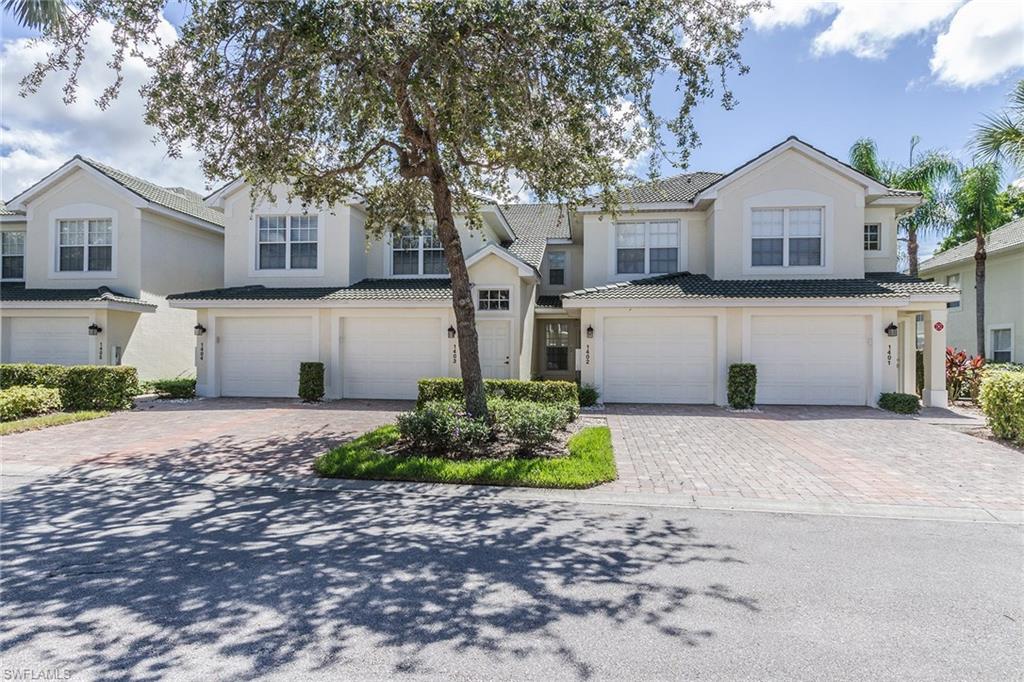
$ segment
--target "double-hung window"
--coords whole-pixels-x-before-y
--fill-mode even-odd
[[[990,357],[993,362],[1013,362],[1013,329],[1008,327],[1006,328],[995,328],[991,329],[990,334],[991,346]]]
[[[412,227],[407,227],[392,237],[392,274],[398,276],[437,275],[446,275],[448,271],[444,256],[443,246],[434,228],[416,232]]]
[[[673,222],[629,222],[617,223],[615,227],[616,274],[660,274],[678,271],[679,255],[679,223]]]
[[[569,333],[569,326],[567,322],[550,322],[545,324],[545,368],[550,371],[567,371],[569,367],[569,352],[570,348]]]
[[[881,251],[881,225],[877,223],[864,225],[864,251]]]
[[[946,276],[946,286],[957,289],[959,292],[961,289],[961,284],[960,273]],[[962,303],[958,300],[956,301],[946,303],[948,309],[959,309]]]
[[[823,208],[769,208],[753,209],[751,217],[751,265],[755,267],[764,266],[789,267],[822,265],[823,223]]]
[[[316,270],[318,265],[318,216],[302,215],[282,216],[259,216],[257,220],[257,270]]]
[[[101,219],[61,220],[57,221],[57,270],[61,272],[111,272],[112,266],[113,231],[112,219]]]
[[[2,280],[24,280],[24,255],[25,231],[2,231],[0,235],[0,261],[2,261]]]
[[[565,285],[566,253],[563,251],[555,251],[548,254],[548,274],[549,284],[555,286]]]
[[[510,293],[508,289],[480,289],[478,296],[478,309],[482,311],[506,311],[510,310]]]

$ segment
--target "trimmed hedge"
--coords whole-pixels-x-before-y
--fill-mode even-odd
[[[749,409],[754,407],[756,399],[756,390],[757,374],[755,365],[748,363],[738,363],[730,365],[728,373],[727,394],[729,406],[735,409]]]
[[[0,421],[11,421],[31,416],[43,414],[59,410],[61,406],[60,391],[55,388],[51,388],[28,386],[12,386],[12,387],[0,390]]]
[[[40,386],[59,389],[63,409],[68,411],[125,409],[132,406],[134,397],[139,394],[139,383],[136,368],[126,366],[79,365],[75,366],[20,364],[0,365],[0,388],[8,388],[12,386]]]
[[[196,378],[175,378],[173,379],[166,379],[154,380],[146,383],[146,387],[163,399],[186,399],[195,397],[196,393]]]
[[[325,392],[324,383],[324,363],[320,362],[301,362],[299,369],[299,381],[298,396],[306,402],[319,402],[323,397]]]
[[[910,394],[895,392],[887,392],[880,395],[878,402],[879,408],[900,414],[914,414],[920,411],[919,397],[914,394]]]
[[[497,379],[484,379],[485,397],[546,403],[559,402],[571,402],[579,404],[579,394],[577,385],[573,382],[565,381],[532,381]],[[463,397],[463,382],[461,378],[428,378],[419,380],[417,406],[421,406],[431,401],[461,401]]]
[[[996,437],[1006,439],[1024,446],[1024,372],[1010,370],[987,373],[982,381],[980,392],[980,403],[990,428]]]

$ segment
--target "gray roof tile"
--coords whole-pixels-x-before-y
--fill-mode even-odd
[[[536,306],[539,308],[562,308],[562,303],[561,296],[557,295],[541,295],[537,297]]]
[[[539,204],[507,204],[499,206],[517,238],[507,247],[508,251],[528,264],[539,269],[541,264],[548,239],[570,239],[570,228],[567,208],[563,205],[537,203]]]
[[[5,282],[0,285],[0,300],[7,302],[112,302],[145,305],[153,305],[141,299],[128,296],[115,291],[106,286],[90,289],[27,289],[23,283]]]
[[[1012,248],[1024,246],[1024,218],[1006,224],[994,230],[986,236],[986,252],[990,255]],[[975,240],[968,242],[942,252],[919,264],[919,272],[931,270],[958,262],[972,260],[976,249]]]
[[[618,200],[624,204],[672,202],[691,202],[697,194],[724,176],[720,173],[700,171],[692,173],[679,174],[639,184],[623,190],[618,194]]]
[[[267,287],[260,285],[233,287],[181,293],[168,296],[169,300],[223,300],[246,301],[282,300],[305,301],[388,300],[451,300],[450,280],[446,278],[424,278],[420,279],[366,279],[347,287]]]

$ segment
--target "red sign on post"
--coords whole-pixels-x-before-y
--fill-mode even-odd
[[[944,326],[942,322],[935,322],[934,327],[935,331],[940,332],[944,329]]]

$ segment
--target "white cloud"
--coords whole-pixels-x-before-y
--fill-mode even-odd
[[[757,30],[768,30],[792,26],[798,27],[806,25],[817,15],[829,15],[834,13],[838,8],[839,3],[834,1],[808,0],[774,0],[772,6],[757,12],[750,17]]]
[[[1024,65],[1024,5],[1016,2],[1005,2],[998,0],[972,0],[958,10],[945,32],[937,36],[930,64],[932,73],[940,82],[961,87],[969,87],[994,81],[1007,73]]]
[[[3,116],[0,131],[0,197],[10,198],[55,169],[75,154],[82,154],[164,186],[182,186],[202,191],[206,183],[199,169],[198,153],[184,148],[182,160],[169,158],[163,145],[152,141],[156,130],[143,124],[144,103],[138,93],[139,87],[148,79],[149,73],[141,59],[126,59],[121,94],[106,111],[100,110],[94,102],[112,81],[113,75],[105,63],[109,59],[112,29],[108,23],[95,27],[80,75],[77,101],[67,107],[62,100],[63,74],[51,74],[37,93],[24,98],[19,96],[19,81],[47,52],[46,45],[23,39],[4,41],[0,49],[4,75],[0,82],[0,99],[3,103]],[[162,40],[175,40],[174,28],[165,20],[158,31]]]

